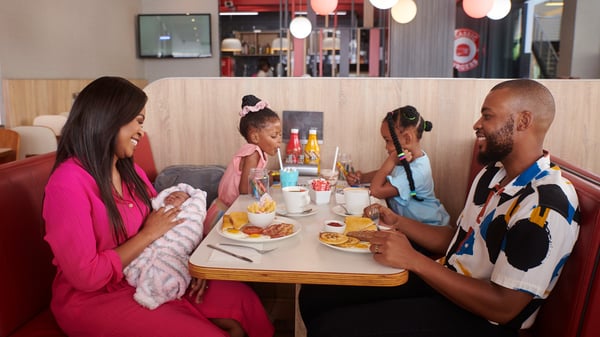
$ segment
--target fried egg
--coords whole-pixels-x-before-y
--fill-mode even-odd
[[[267,239],[271,238],[269,236],[261,234],[251,234],[247,235],[246,239],[251,240]]]
[[[245,238],[248,236],[240,230],[232,228],[228,228],[223,231],[223,233],[227,236],[234,238]]]

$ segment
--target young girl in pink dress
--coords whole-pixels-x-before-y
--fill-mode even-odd
[[[275,156],[282,141],[282,130],[280,118],[274,111],[270,109],[268,103],[252,95],[247,95],[242,98],[242,109],[239,113],[240,117],[239,130],[247,142],[237,151],[221,179],[218,190],[218,197],[208,211],[205,226],[206,233],[219,218],[221,214],[232,204],[239,195],[248,193],[248,178],[250,170],[254,168],[266,168],[268,156]]]
[[[147,98],[144,92],[125,79],[114,77],[103,77],[94,81],[81,91],[73,105],[58,146],[55,165],[45,190],[43,214],[46,224],[45,239],[52,249],[57,272],[53,285],[51,309],[59,325],[68,336],[193,336],[214,337],[237,336],[261,337],[273,335],[273,328],[259,299],[247,285],[237,282],[194,279],[187,293],[179,300],[168,301],[153,311],[143,307],[132,298],[136,290],[124,279],[123,270],[152,242],[183,221],[176,218],[181,208],[152,210],[151,199],[157,194],[142,169],[133,163],[133,155],[137,144],[144,135],[145,105]]]

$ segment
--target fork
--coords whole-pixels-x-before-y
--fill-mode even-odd
[[[244,245],[228,243],[219,243],[220,245],[238,247],[247,248],[252,249],[261,254],[265,254],[269,252],[273,251],[277,249],[277,247],[269,249],[260,249],[253,247]]]

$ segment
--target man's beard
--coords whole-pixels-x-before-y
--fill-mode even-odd
[[[485,165],[503,160],[506,156],[512,152],[513,146],[513,142],[512,138],[513,134],[514,121],[512,118],[500,129],[492,134],[486,134],[485,146],[485,150],[478,153],[477,159],[480,164]]]

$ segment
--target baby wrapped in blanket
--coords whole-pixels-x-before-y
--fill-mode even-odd
[[[176,218],[185,219],[182,223],[174,227],[143,250],[143,252],[124,269],[124,274],[129,284],[137,288],[133,298],[140,304],[150,309],[154,309],[168,301],[180,298],[185,292],[191,280],[188,268],[188,259],[203,237],[203,222],[206,216],[206,192],[186,184],[182,183],[161,191],[152,202],[153,208],[156,210],[163,206],[167,209],[174,207],[181,207],[181,211]]]

